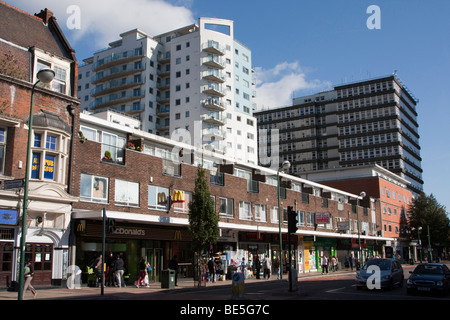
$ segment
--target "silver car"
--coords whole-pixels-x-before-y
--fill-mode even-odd
[[[403,269],[399,261],[390,259],[372,259],[367,261],[356,275],[356,283],[357,289],[367,288],[370,289],[375,289],[392,288],[396,286],[402,287],[404,282],[404,274]]]

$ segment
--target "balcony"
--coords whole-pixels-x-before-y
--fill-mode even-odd
[[[143,72],[145,70],[144,69],[141,65],[137,65],[132,68],[114,67],[108,70],[98,72],[95,76],[91,78],[92,85],[93,84],[97,84],[103,82],[109,81],[120,77],[125,77],[139,72]]]
[[[113,53],[109,56],[101,59],[96,62],[92,67],[93,71],[97,72],[101,70],[107,69],[120,64],[124,64],[140,59],[144,57],[141,47],[137,49],[123,52],[119,53]]]
[[[158,117],[168,117],[170,114],[170,107],[168,106],[164,106],[166,107],[157,107],[156,113]]]
[[[202,59],[202,65],[205,66],[212,68],[219,69],[224,69],[226,64],[225,63],[222,59],[217,56],[209,56]]]
[[[217,125],[222,126],[226,124],[226,117],[222,116],[219,112],[209,112],[209,113],[201,115],[202,120],[207,123],[214,125]]]
[[[98,98],[93,102],[90,104],[90,108],[94,110],[97,109],[101,109],[112,105],[123,104],[135,100],[139,100],[143,98],[144,98],[144,94],[140,91],[138,92],[131,92],[123,94],[113,94],[104,97]]]
[[[96,88],[92,90],[91,90],[90,94],[94,97],[103,95],[111,93],[117,91],[121,91],[138,86],[139,86],[143,85],[145,81],[141,79],[130,79],[125,81],[121,80],[113,80],[110,82],[106,84],[96,86]]]
[[[205,80],[209,81],[222,83],[225,82],[225,77],[222,72],[218,71],[220,70],[212,69],[214,70],[210,70],[202,72],[202,78]]]
[[[220,55],[224,55],[226,51],[226,48],[222,46],[221,47],[217,41],[210,40],[208,41],[202,45],[202,50],[205,52],[212,54]]]
[[[202,106],[207,109],[215,111],[225,111],[226,109],[226,107],[220,98],[218,98],[210,97],[202,101]]]
[[[209,95],[215,96],[219,96],[221,97],[225,96],[226,92],[226,91],[222,89],[222,86],[215,84],[209,84],[202,87],[202,93]]]

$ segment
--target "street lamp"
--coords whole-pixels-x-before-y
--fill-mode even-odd
[[[422,263],[422,251],[420,237],[420,230],[422,230],[422,227],[418,227],[417,229],[418,235],[418,244],[420,260],[420,263]],[[411,230],[414,231],[415,229],[416,228],[412,227]]]
[[[363,199],[366,195],[365,191],[361,192],[359,197],[357,199],[357,207],[356,209],[357,213],[358,231],[358,236],[359,252],[360,262],[360,266],[361,268],[361,263],[363,259],[362,258],[361,244],[360,233],[361,235],[360,228],[359,211],[359,201]]]
[[[280,280],[282,280],[283,267],[282,258],[282,243],[281,222],[281,217],[280,196],[280,183],[279,174],[281,169],[286,170],[290,168],[290,162],[286,160],[286,161],[283,162],[281,167],[277,170],[277,187],[278,205],[278,209],[279,229],[279,235],[280,249],[279,253],[280,259],[279,264],[280,262]]]
[[[37,80],[32,87],[31,96],[30,109],[28,129],[28,136],[27,149],[25,178],[23,202],[22,219],[22,226],[20,244],[19,276],[18,300],[22,300],[23,298],[24,277],[25,261],[25,250],[27,227],[27,206],[28,198],[29,184],[31,161],[31,152],[32,130],[33,117],[34,95],[35,90],[36,86],[39,82],[46,83],[50,83],[53,79],[55,75],[54,71],[50,69],[41,69],[37,74]]]

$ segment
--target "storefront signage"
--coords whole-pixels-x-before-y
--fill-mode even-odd
[[[133,228],[117,227],[113,233],[119,235],[124,235],[141,236],[145,236],[145,230],[143,229]]]
[[[315,215],[315,223],[318,224],[329,224],[330,222],[330,213],[328,212],[317,212]]]
[[[0,224],[15,225],[18,223],[18,214],[17,210],[14,210],[0,209]]]
[[[337,230],[340,231],[346,231],[350,229],[349,222],[350,221],[339,221],[341,222],[337,222]]]

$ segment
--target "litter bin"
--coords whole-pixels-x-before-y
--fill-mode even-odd
[[[166,270],[162,270],[161,273],[161,288],[174,288],[175,286],[175,270],[168,269]]]

